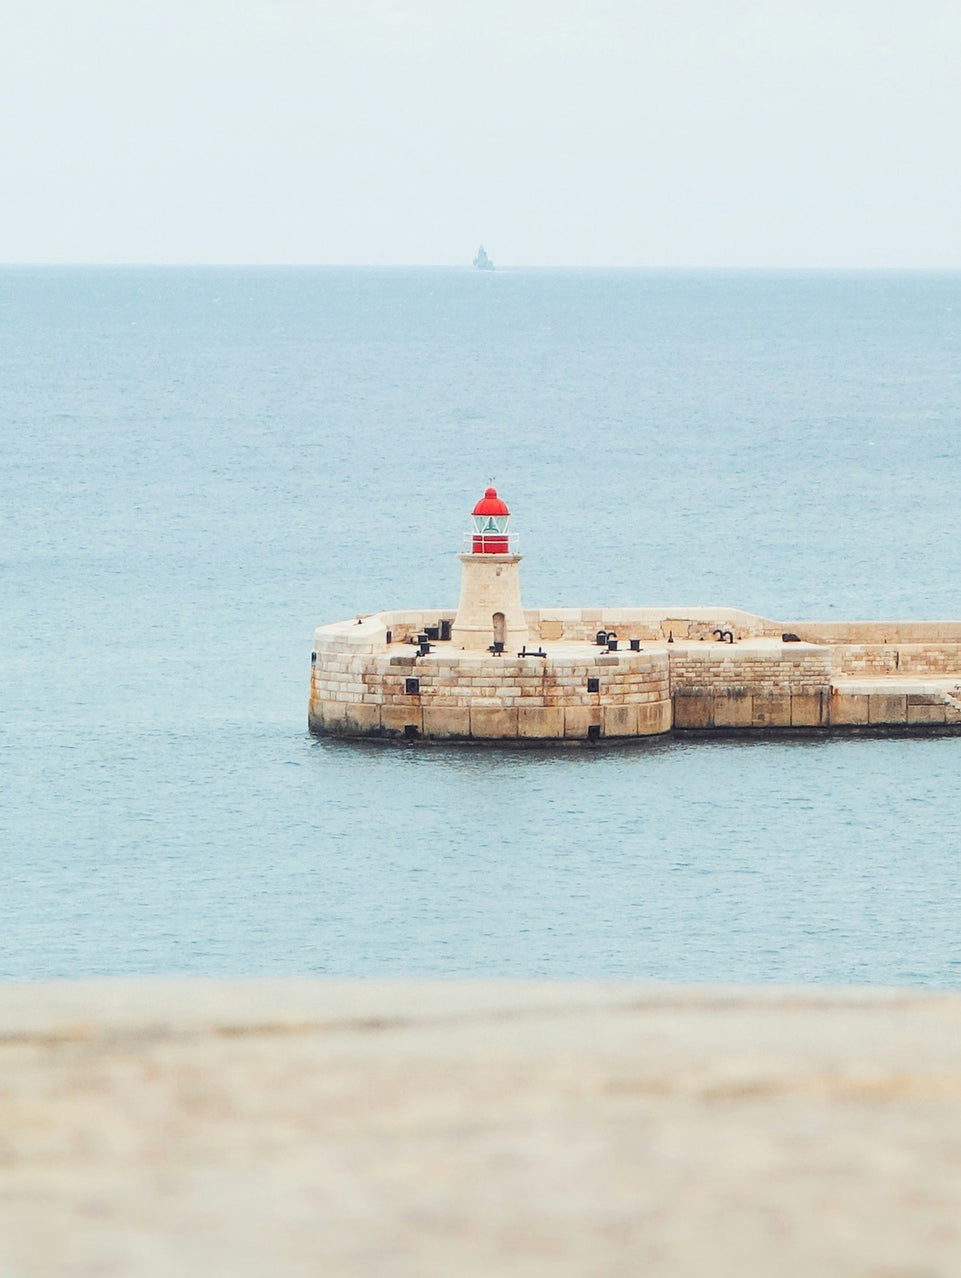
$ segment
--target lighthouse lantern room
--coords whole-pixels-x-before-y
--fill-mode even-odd
[[[488,649],[496,655],[524,646],[529,635],[521,601],[518,568],[522,556],[511,553],[509,529],[510,512],[493,487],[489,487],[472,511],[471,552],[459,555],[462,565],[461,595],[451,635],[454,646],[469,650]]]
[[[472,553],[505,554],[509,552],[509,543],[508,530],[510,515],[508,507],[498,496],[495,487],[487,487],[483,498],[475,505],[472,514],[473,533],[472,542]]]

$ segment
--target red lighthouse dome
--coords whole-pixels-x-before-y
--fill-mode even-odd
[[[487,487],[483,498],[475,505],[472,514],[473,531],[472,546],[472,554],[509,554],[509,539],[507,533],[510,515],[508,507],[498,496],[495,487]]]

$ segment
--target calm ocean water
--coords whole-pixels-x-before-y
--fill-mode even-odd
[[[314,741],[305,732],[312,627],[365,609],[456,603],[460,541],[472,503],[492,475],[510,504],[522,543],[524,596],[529,605],[729,603],[778,617],[961,617],[956,551],[961,543],[961,276],[332,269],[14,269],[0,270],[0,566],[4,627],[0,696],[0,978],[143,973],[625,977],[680,980],[961,984],[961,739],[701,742],[566,751],[350,746]]]

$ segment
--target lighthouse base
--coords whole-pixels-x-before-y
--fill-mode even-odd
[[[462,565],[461,593],[450,640],[455,648],[473,651],[483,651],[500,645],[500,650],[507,653],[523,648],[529,637],[528,625],[521,600],[518,569],[522,557],[518,555],[479,553],[459,555]]]

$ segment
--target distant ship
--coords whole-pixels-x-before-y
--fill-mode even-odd
[[[488,255],[482,243],[473,260],[473,266],[478,269],[488,271],[496,270],[495,265]]]

